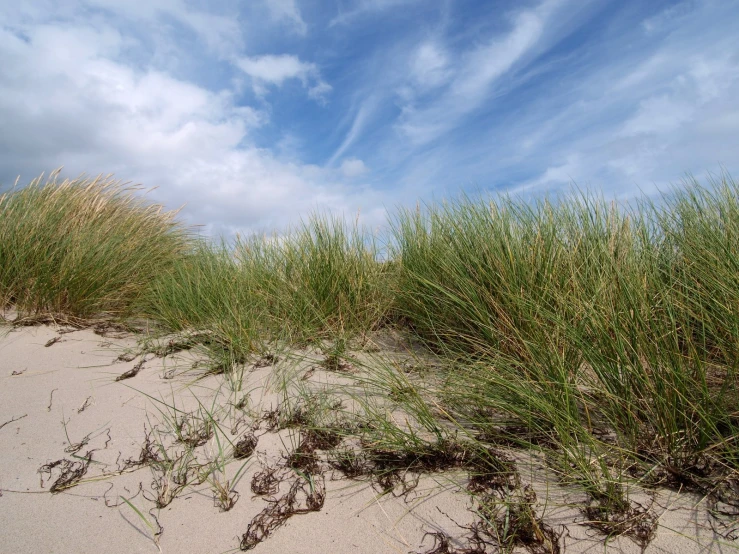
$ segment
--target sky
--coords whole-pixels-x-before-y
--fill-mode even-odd
[[[739,0],[243,0],[0,0],[0,187],[7,188],[63,166],[62,176],[113,174],[119,179],[155,188],[147,198],[181,210],[181,218],[212,236],[284,230],[317,211],[358,219],[370,226],[381,226],[397,208],[456,197],[461,193],[509,193],[530,198],[581,187],[621,200],[665,189],[692,173],[700,180],[723,171],[739,177]]]

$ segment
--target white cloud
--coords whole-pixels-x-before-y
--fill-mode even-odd
[[[437,44],[433,42],[423,42],[416,51],[411,61],[411,77],[421,89],[428,89],[437,87],[446,83],[451,75],[447,53]]]
[[[340,170],[343,175],[348,178],[354,178],[366,173],[368,169],[362,160],[355,158],[348,158],[343,161],[340,167]]]
[[[298,34],[305,35],[307,32],[307,26],[302,16],[295,0],[266,0],[268,8],[272,17],[276,20],[281,20],[285,19],[291,22]]]
[[[143,20],[153,22],[162,16],[170,17],[193,30],[206,44],[211,50],[224,57],[234,54],[242,44],[241,30],[235,13],[224,15],[193,9],[183,0],[157,0],[135,1],[105,0],[85,0],[85,2],[79,2],[80,8],[89,6],[103,9],[120,17],[125,17],[135,21]]]
[[[315,65],[302,62],[295,56],[291,55],[263,55],[265,56],[247,57],[240,58],[236,63],[237,66],[253,78],[280,86],[287,79],[297,78],[304,79],[315,70]]]
[[[660,95],[648,98],[639,103],[639,108],[636,114],[624,123],[620,136],[631,136],[672,132],[691,119],[695,110],[694,104],[665,95]]]
[[[297,79],[307,88],[311,97],[318,99],[324,98],[332,89],[330,85],[326,83],[320,78],[320,74],[315,64],[301,61],[298,57],[293,55],[285,54],[281,55],[268,55],[249,57],[239,57],[234,64],[254,80],[255,88],[258,94],[266,93],[265,84],[269,84],[281,87],[286,80]]]
[[[576,176],[581,176],[582,161],[578,153],[572,153],[559,165],[548,167],[541,175],[534,179],[528,181],[512,189],[507,190],[508,193],[513,195],[525,192],[534,191],[541,192],[542,190],[546,191],[551,187],[559,188],[564,184],[568,184],[576,181]]]
[[[321,103],[326,103],[326,96],[331,93],[332,89],[331,85],[323,81],[319,80],[312,86],[308,87],[308,93],[311,98],[320,102]]]
[[[370,189],[347,189],[336,173],[312,165],[281,161],[267,150],[253,146],[249,132],[266,121],[266,116],[250,107],[238,107],[229,91],[214,92],[154,70],[140,71],[115,60],[124,42],[116,31],[99,24],[94,27],[28,27],[25,40],[0,28],[0,121],[14,132],[0,134],[0,183],[11,184],[19,173],[25,183],[43,171],[64,165],[66,176],[114,172],[118,178],[158,187],[152,197],[174,208],[187,201],[183,216],[191,223],[205,224],[207,232],[231,232],[283,228],[310,210],[325,209],[353,214],[361,205],[380,205]]]
[[[727,43],[725,50],[722,46],[722,51],[714,52],[712,56],[691,56],[689,60],[689,75],[692,79],[698,94],[698,99],[702,104],[724,95],[739,77],[739,61],[737,57],[739,53],[739,48],[733,47]]]

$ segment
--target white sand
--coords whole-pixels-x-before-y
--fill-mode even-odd
[[[217,405],[233,398],[220,377],[212,376],[192,385],[192,377],[162,378],[175,360],[149,357],[137,377],[118,382],[114,379],[140,361],[114,362],[120,353],[136,344],[133,338],[103,338],[88,330],[61,335],[61,340],[48,348],[43,345],[60,334],[51,326],[17,329],[0,338],[0,424],[16,419],[0,428],[0,552],[116,553],[157,552],[150,527],[120,498],[125,495],[153,525],[155,514],[164,530],[158,541],[162,552],[179,553],[235,552],[251,519],[269,504],[262,498],[254,498],[248,486],[261,461],[278,461],[294,439],[292,431],[258,432],[259,443],[235,489],[241,495],[232,510],[223,513],[214,505],[212,487],[207,483],[185,488],[173,502],[159,511],[153,506],[152,469],[145,467],[117,475],[123,460],[139,457],[146,430],[165,419],[168,404],[189,411],[198,409],[196,397],[207,407],[215,396]],[[365,481],[326,478],[326,503],[320,511],[294,516],[253,550],[257,553],[357,553],[427,551],[433,544],[433,538],[424,533],[444,530],[458,549],[466,532],[456,524],[468,525],[474,520],[463,471],[426,476],[408,497],[381,496]],[[714,534],[704,500],[693,496],[660,490],[653,497],[660,524],[656,539],[647,547],[647,553],[734,552],[739,545]],[[563,504],[582,500],[582,495],[546,484],[544,467],[521,473],[537,489],[539,515],[545,511],[545,521],[564,533],[561,542],[566,552],[639,552],[639,547],[627,538],[612,539],[606,547],[603,536],[581,524],[583,517],[577,509]],[[39,467],[62,458],[78,461],[64,450],[87,437],[90,441],[77,452],[80,457],[91,451],[93,462],[79,485],[55,494],[48,493],[58,468],[40,485]],[[280,397],[263,387],[272,371],[269,367],[251,371],[243,389],[250,391],[253,406],[276,404]],[[238,421],[233,414],[222,419],[220,424],[242,433],[250,421]],[[231,461],[226,473],[233,477],[242,463]],[[202,450],[213,455],[218,449],[213,438]],[[725,519],[724,533],[738,522]],[[314,375],[313,379],[329,379],[327,375]]]

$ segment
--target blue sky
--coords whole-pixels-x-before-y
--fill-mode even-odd
[[[479,191],[510,192],[528,197],[570,189],[572,182],[621,199],[666,188],[690,172],[701,178],[725,169],[739,178],[739,1],[522,0],[517,2],[457,0],[273,0],[228,1],[0,0],[0,184],[25,183],[40,173],[64,165],[64,175],[113,173],[121,179],[158,187],[150,196],[172,208],[185,204],[182,217],[213,234],[284,229],[316,209],[355,217],[374,227],[397,207]]]

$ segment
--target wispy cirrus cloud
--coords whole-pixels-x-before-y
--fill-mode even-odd
[[[327,161],[327,166],[333,166],[351,147],[359,138],[368,122],[372,119],[373,113],[377,107],[377,98],[370,97],[361,103],[353,116],[351,125],[342,142]]]
[[[410,67],[410,76],[415,85],[422,91],[433,89],[446,84],[453,74],[448,54],[442,46],[432,41],[425,41],[416,50],[411,60]]]
[[[381,12],[389,9],[400,8],[423,1],[424,0],[353,0],[348,7],[343,3],[338,4],[338,13],[329,21],[328,26],[330,27],[352,23],[365,14],[371,14]]]
[[[576,103],[561,103],[557,106],[542,104],[540,111],[550,113],[549,120],[540,121],[541,131],[534,131],[535,141],[527,145],[530,151],[548,151],[550,159],[564,160],[556,165],[552,163],[537,177],[528,183],[532,189],[563,186],[573,180],[602,188],[620,196],[629,196],[641,191],[664,189],[680,180],[688,172],[699,174],[724,168],[736,171],[733,150],[736,146],[728,130],[739,118],[739,107],[733,99],[739,94],[739,43],[730,34],[732,9],[723,3],[705,2],[671,7],[653,17],[627,40],[648,42],[659,27],[660,41],[645,51],[633,50],[616,64],[605,64],[578,81]],[[711,21],[714,33],[708,34],[701,32]]]
[[[421,45],[413,63],[415,81],[423,88],[431,84],[440,84],[448,82],[447,88],[436,98],[420,106],[409,103],[403,107],[403,114],[399,122],[399,129],[415,144],[423,144],[434,140],[456,125],[461,118],[477,109],[481,104],[489,99],[492,92],[491,87],[536,48],[552,18],[563,2],[556,0],[548,0],[531,9],[516,12],[510,15],[510,27],[506,32],[495,35],[484,43],[457,54],[453,72],[448,69],[449,63],[438,50],[425,44]]]
[[[266,0],[269,11],[271,15],[274,19],[279,21],[286,20],[291,24],[298,34],[303,35],[307,34],[307,26],[302,16],[296,0]]]
[[[701,2],[683,2],[643,13],[633,9],[620,15],[611,2],[590,3],[592,12],[573,10],[574,4],[541,2],[507,13],[507,25],[497,25],[484,41],[481,30],[467,43],[452,31],[420,35],[406,62],[409,73],[394,86],[401,112],[392,120],[395,131],[380,148],[385,159],[393,158],[396,179],[406,187],[421,182],[429,183],[424,193],[449,194],[460,188],[538,192],[567,188],[574,182],[623,196],[662,189],[681,180],[686,172],[702,173],[722,167],[731,170],[737,141],[726,133],[738,119],[736,103],[739,45],[730,29],[739,18],[739,6],[708,0]],[[413,71],[424,50],[444,55],[427,56],[427,67],[442,67],[441,78],[426,83]],[[361,155],[362,136],[354,138],[353,152]],[[589,32],[584,29],[596,21],[600,27]],[[365,156],[374,169],[381,162]],[[370,120],[363,128],[375,128]]]

